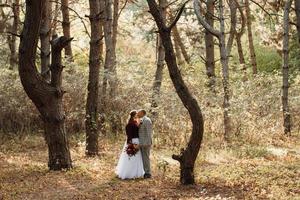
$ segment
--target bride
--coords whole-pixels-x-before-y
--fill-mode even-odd
[[[127,139],[122,150],[115,172],[118,177],[122,179],[127,179],[142,178],[144,175],[144,171],[142,157],[140,150],[134,155],[131,156],[127,154],[126,149],[129,144],[139,144],[139,137],[138,133],[139,127],[139,121],[137,115],[137,110],[136,112],[135,110],[130,112],[130,117],[127,125],[126,126],[126,131]]]

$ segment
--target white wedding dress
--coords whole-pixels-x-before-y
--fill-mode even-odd
[[[142,178],[144,175],[144,171],[142,157],[140,150],[133,156],[130,157],[126,152],[127,142],[125,142],[124,146],[117,165],[115,172],[117,176],[121,179],[129,179]],[[137,138],[133,138],[132,141],[132,143],[137,144],[139,144],[139,139]]]

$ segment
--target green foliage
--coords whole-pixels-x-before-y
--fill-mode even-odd
[[[280,55],[278,53],[275,48],[260,46],[261,45],[257,45],[255,48],[256,56],[257,60],[258,70],[261,72],[266,72],[268,73],[281,70],[282,63]]]

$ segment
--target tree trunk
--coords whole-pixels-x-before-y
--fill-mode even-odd
[[[203,119],[201,111],[199,106],[196,100],[189,91],[182,77],[179,69],[177,64],[172,42],[171,39],[171,30],[174,26],[178,20],[183,11],[184,7],[183,6],[174,20],[168,28],[165,24],[164,20],[155,1],[156,0],[147,0],[150,10],[150,12],[154,18],[158,27],[160,36],[165,50],[165,60],[167,64],[169,73],[170,76],[177,93],[183,104],[188,111],[191,118],[192,124],[192,132],[186,149],[182,151],[180,155],[173,155],[172,157],[180,162],[180,182],[183,184],[195,184],[194,173],[194,167],[197,156],[199,152],[203,136]]]
[[[116,47],[117,38],[118,16],[118,10],[119,4],[118,0],[114,0],[114,19],[113,17],[112,4],[113,4],[112,0],[104,0],[105,2],[104,17],[105,18],[104,23],[104,32],[106,51],[105,61],[104,68],[105,70],[103,84],[103,95],[107,96],[107,90],[109,85],[109,94],[110,98],[115,98],[116,94],[117,81],[116,68],[116,51],[115,53]]]
[[[183,42],[182,43],[182,38],[180,36],[177,26],[174,26],[174,28],[172,30],[174,37],[174,39],[179,46],[182,54],[187,64],[188,63],[189,65],[190,61],[190,58],[186,50],[186,48]]]
[[[49,159],[49,163],[48,163],[50,170],[55,170],[68,169],[72,167],[71,158],[65,128],[65,117],[62,100],[64,92],[61,87],[62,79],[61,50],[72,40],[64,37],[57,38],[56,40],[52,41],[52,63],[50,68],[51,72],[51,80],[50,84],[46,82],[38,72],[35,62],[38,41],[42,16],[42,8],[44,7],[45,1],[41,0],[26,0],[26,11],[23,31],[22,33],[19,50],[19,73],[21,81],[25,91],[37,108],[41,115],[41,117],[44,123],[45,137],[48,147]]]
[[[237,7],[239,11],[240,15],[241,24],[241,28],[239,32],[238,30],[236,33],[236,39],[237,47],[239,58],[240,65],[242,66],[242,70],[246,73],[246,68],[244,55],[243,50],[241,39],[245,31],[245,18],[242,7],[238,4]]]
[[[219,9],[220,29],[220,35],[219,39],[220,47],[220,52],[222,68],[222,78],[224,94],[223,106],[224,126],[224,137],[226,141],[229,141],[229,136],[231,129],[230,124],[229,111],[230,107],[229,98],[229,78],[228,57],[228,49],[226,48],[225,35],[225,25],[223,1],[219,0]]]
[[[224,137],[227,142],[229,139],[229,134],[231,130],[231,126],[229,114],[230,105],[229,100],[229,77],[228,56],[229,54],[227,48],[225,40],[225,28],[224,9],[223,0],[219,0],[219,14],[218,18],[220,22],[220,29],[219,31],[215,29],[211,26],[208,23],[203,17],[201,14],[200,3],[198,0],[194,0],[194,9],[198,20],[206,30],[210,32],[213,35],[218,38],[219,42],[221,62],[222,68],[222,78],[224,94],[223,106],[224,128]]]
[[[117,94],[116,92],[117,88],[117,73],[116,66],[117,68],[116,53],[117,38],[118,32],[118,28],[119,10],[119,0],[114,0],[113,3],[113,12],[112,31],[112,54],[112,64],[110,68],[110,77],[109,82],[110,86],[110,90],[109,95],[110,93],[110,98],[115,98]]]
[[[178,43],[178,40],[175,39],[174,30],[172,33],[173,37],[174,47],[175,53],[178,63],[179,66],[183,64],[184,63],[184,59],[183,61],[181,50],[180,47]]]
[[[245,0],[245,7],[247,23],[248,39],[249,43],[250,59],[253,71],[253,74],[257,74],[257,67],[255,51],[253,40],[252,31],[252,20],[250,7],[249,2],[249,0]]]
[[[56,38],[57,34],[57,25],[59,13],[60,11],[59,6],[59,2],[54,2],[55,7],[54,5],[54,7],[53,18],[51,26],[51,28],[52,34],[51,32],[52,39],[55,38]]]
[[[20,19],[20,5],[19,0],[14,0],[14,3],[12,4],[13,18],[13,24],[9,27],[11,27],[10,33],[8,33],[8,41],[10,52],[10,69],[14,69],[16,66],[18,62],[18,57],[16,45],[16,35],[18,34],[18,30]]]
[[[156,68],[155,77],[153,85],[153,91],[151,101],[151,109],[152,119],[154,123],[158,116],[158,110],[157,112],[158,107],[158,103],[160,95],[160,91],[163,77],[163,71],[165,63],[165,52],[164,47],[162,43],[161,37],[158,34],[157,37],[157,60],[157,64]],[[160,12],[163,18],[165,24],[166,18],[166,12],[167,0],[159,0],[159,6]]]
[[[111,69],[113,65],[113,49],[112,30],[112,0],[100,0],[104,6],[104,33],[106,52],[105,56],[104,71],[104,75],[102,89],[102,93],[104,97],[104,102],[106,102],[107,98],[107,90],[109,81],[111,74]]]
[[[237,10],[236,0],[229,0],[230,14],[230,30],[228,39],[226,48],[227,50],[227,54],[228,60],[231,53],[231,51],[233,44],[234,39],[236,35],[236,28],[237,18],[236,14]]]
[[[296,25],[297,29],[298,39],[299,45],[300,43],[300,0],[295,0],[295,5],[296,21]]]
[[[205,63],[206,69],[206,73],[208,77],[209,81],[209,87],[213,87],[215,84],[215,77],[216,79],[215,70],[215,64],[214,45],[214,39],[212,34],[206,29],[205,30],[205,41],[206,59]],[[207,11],[205,15],[205,18],[208,24],[212,27],[214,27],[214,21],[213,17],[214,13],[214,0],[207,0],[206,5]]]
[[[67,38],[71,38],[70,29],[69,9],[69,0],[61,0],[61,6],[62,16],[63,22],[62,20],[63,35]],[[65,56],[71,61],[73,60],[73,56],[71,44],[70,42],[65,48]]]
[[[40,28],[40,32],[41,50],[41,73],[43,77],[46,81],[49,81],[50,79],[50,69],[49,71],[50,63],[50,44],[51,24],[52,4],[50,1],[51,0],[45,0],[45,2],[42,14],[42,20]]]
[[[91,38],[90,42],[89,65],[89,74],[88,91],[86,107],[86,155],[93,156],[98,154],[98,122],[97,124],[98,118],[98,96],[99,74],[100,65],[101,57],[100,59],[101,53],[100,42],[102,39],[100,29],[101,28],[100,15],[99,17],[100,9],[99,0],[89,0],[90,12],[89,18],[91,26]]]
[[[284,128],[284,132],[286,135],[290,135],[291,131],[290,113],[289,108],[288,99],[289,79],[289,15],[292,2],[291,0],[287,0],[285,4],[284,11],[283,32],[284,30],[283,39],[283,57],[282,55],[283,63],[282,72],[283,76],[282,97],[282,102],[283,114],[284,122],[283,124]]]

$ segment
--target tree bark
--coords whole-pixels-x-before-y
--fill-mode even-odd
[[[184,59],[183,61],[181,50],[179,44],[178,45],[178,40],[175,38],[174,31],[172,33],[173,37],[174,47],[175,53],[178,63],[179,66],[183,64],[184,64]]]
[[[52,4],[50,1],[51,0],[45,0],[45,2],[42,15],[42,20],[40,30],[41,51],[41,73],[43,77],[46,81],[49,81],[50,79],[50,69],[49,71],[50,63],[50,44],[51,24]]]
[[[288,100],[289,79],[289,15],[292,2],[291,0],[287,0],[285,4],[284,11],[283,32],[284,30],[283,37],[283,53],[282,58],[283,62],[282,69],[283,78],[282,95],[283,120],[284,132],[286,135],[290,135],[291,131],[291,127],[290,114]]]
[[[62,16],[63,22],[62,20],[63,35],[67,38],[71,38],[71,32],[70,34],[71,29],[70,25],[69,8],[69,0],[61,0],[61,6]],[[71,61],[73,61],[73,54],[71,44],[70,42],[65,48],[65,56]]]
[[[295,0],[295,5],[296,21],[296,25],[297,29],[298,39],[299,45],[300,43],[300,0]]]
[[[107,90],[109,81],[111,74],[111,69],[113,65],[113,49],[112,30],[112,0],[100,0],[104,6],[104,34],[106,51],[104,65],[104,74],[102,88],[102,93],[104,97],[104,101],[106,101],[107,97]]]
[[[242,70],[246,73],[246,68],[244,55],[243,50],[241,39],[245,31],[245,15],[244,15],[242,7],[238,4],[237,7],[239,11],[240,15],[241,25],[240,31],[237,31],[236,34],[236,39],[237,47],[239,58],[240,65],[242,66]]]
[[[20,4],[19,0],[14,0],[13,5],[12,3],[13,19],[13,23],[10,27],[10,33],[8,33],[8,41],[10,52],[10,69],[15,69],[18,62],[18,57],[16,44],[17,40],[16,39],[16,35],[18,34],[18,30],[20,19]]]
[[[190,58],[186,50],[186,48],[183,42],[181,37],[180,36],[177,26],[174,26],[174,28],[172,30],[175,42],[179,45],[180,49],[181,52],[187,64],[188,63],[189,65],[190,61]]]
[[[253,40],[252,31],[252,22],[251,11],[249,3],[249,0],[245,0],[245,8],[247,21],[247,25],[248,39],[249,45],[250,59],[253,71],[253,74],[257,74],[257,67],[255,51]]]
[[[199,106],[196,100],[190,92],[185,83],[183,79],[180,71],[178,67],[171,39],[171,30],[174,26],[178,20],[183,11],[184,5],[180,10],[175,19],[171,24],[171,25],[167,27],[156,3],[155,0],[147,0],[150,10],[150,12],[154,18],[158,27],[160,36],[165,50],[165,60],[167,64],[169,73],[170,76],[177,93],[183,104],[188,111],[193,125],[191,135],[186,149],[182,151],[180,155],[172,155],[173,159],[180,161],[180,182],[183,184],[195,184],[194,173],[194,167],[197,156],[199,152],[203,136],[203,119],[201,111]]]
[[[19,51],[19,73],[21,81],[25,91],[38,110],[44,123],[45,137],[48,146],[49,160],[48,165],[51,170],[55,170],[68,169],[72,167],[71,158],[65,128],[65,115],[64,115],[62,99],[64,93],[61,87],[62,81],[62,75],[61,54],[62,48],[66,46],[70,41],[70,39],[63,37],[58,38],[52,42],[52,63],[50,68],[51,74],[51,80],[50,84],[46,82],[38,71],[35,62],[38,41],[42,16],[42,8],[44,7],[45,1],[41,0],[26,0],[26,11],[23,31],[21,37]]]
[[[229,100],[229,77],[228,56],[228,49],[226,48],[225,35],[225,25],[223,1],[219,0],[219,9],[220,29],[220,36],[219,40],[220,46],[220,52],[222,67],[222,78],[224,94],[223,106],[224,126],[224,137],[226,141],[229,141],[230,133],[231,130],[229,114],[230,105]]]
[[[205,31],[205,41],[206,59],[205,63],[206,69],[206,73],[208,77],[209,83],[208,82],[209,87],[213,87],[215,84],[215,77],[216,79],[215,71],[215,67],[214,40],[213,36],[206,28]],[[214,13],[214,0],[207,0],[206,5],[207,13],[206,11],[205,18],[208,24],[212,27],[214,27],[214,21],[213,17]]]
[[[151,109],[152,119],[154,123],[158,116],[158,110],[157,112],[158,107],[158,103],[160,96],[160,92],[163,76],[163,71],[165,63],[165,52],[164,47],[162,43],[161,37],[158,34],[157,37],[157,60],[157,64],[156,68],[155,77],[153,85],[153,89],[151,101]],[[159,0],[159,6],[160,12],[165,24],[166,18],[166,12],[167,0]]]
[[[99,0],[89,0],[90,12],[89,18],[91,26],[91,38],[90,42],[89,65],[89,73],[88,92],[86,106],[86,155],[91,156],[98,155],[98,122],[97,124],[98,118],[98,97],[99,73],[101,57],[101,48],[100,43],[102,39],[100,30],[101,26],[100,15],[100,9]]]
[[[236,16],[237,9],[236,0],[229,0],[229,4],[230,12],[230,30],[228,39],[226,48],[227,50],[227,56],[229,57],[231,53],[231,51],[233,44],[234,39],[236,35],[237,30],[236,32],[237,14]]]
[[[229,99],[230,101],[229,94],[229,75],[228,56],[229,54],[227,48],[225,37],[225,29],[224,8],[223,1],[219,0],[219,14],[218,18],[220,22],[220,29],[219,31],[210,26],[202,16],[201,13],[200,4],[198,0],[194,0],[194,9],[198,20],[202,25],[205,29],[218,38],[219,42],[219,47],[221,60],[222,70],[222,80],[224,93],[223,106],[224,131],[224,139],[229,142],[229,136],[231,129],[231,124],[229,114],[230,104]]]
[[[54,2],[55,7],[54,5],[54,7],[53,18],[51,26],[51,28],[52,34],[51,32],[52,39],[56,38],[57,34],[57,25],[59,13],[60,11],[59,6],[59,2]]]

